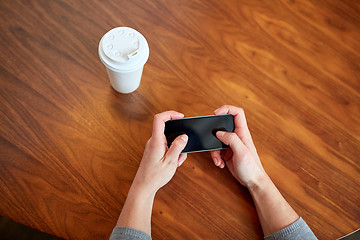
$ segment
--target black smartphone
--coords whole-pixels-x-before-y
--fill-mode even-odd
[[[165,129],[164,133],[166,137],[168,148],[178,135],[186,134],[189,137],[188,142],[182,153],[195,152],[207,151],[228,148],[228,146],[222,143],[216,136],[216,132],[220,130],[221,131],[233,132],[235,128],[233,115],[227,114],[223,115],[213,115],[207,116],[193,117],[178,119],[173,119],[165,122]]]

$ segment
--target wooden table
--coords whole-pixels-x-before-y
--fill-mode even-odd
[[[265,169],[288,201],[306,221],[320,239],[335,239],[359,228],[360,218],[359,200],[360,196],[360,5],[358,1],[329,0],[325,1],[232,1],[198,0],[145,1],[141,0],[121,1],[1,0],[0,5],[0,111],[0,214],[39,230],[67,239],[107,239],[115,224],[140,161],[146,141],[151,136],[153,114],[172,109],[182,112],[187,116],[209,115],[224,103],[244,107],[252,135]],[[195,153],[190,155],[170,183],[157,193],[153,212],[152,225],[153,239],[262,239],[262,232],[252,200],[247,190],[236,182],[229,172],[215,167],[207,153]],[[150,57],[145,67],[140,88],[132,94],[122,95],[112,89],[97,52],[99,40],[107,31],[118,26],[127,26],[137,29],[147,38],[150,48]]]

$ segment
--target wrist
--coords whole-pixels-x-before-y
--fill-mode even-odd
[[[147,199],[151,198],[154,198],[156,194],[157,190],[150,186],[152,185],[148,184],[147,184],[143,181],[142,181],[135,177],[135,178],[130,188],[129,193],[129,194],[131,193],[137,195],[142,195],[140,196]]]
[[[247,184],[247,187],[251,194],[262,189],[264,189],[272,182],[269,176],[265,173],[257,177],[251,181]]]

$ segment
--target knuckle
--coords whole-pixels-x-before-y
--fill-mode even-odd
[[[158,113],[154,115],[154,120],[155,120],[159,119],[160,115],[159,113]]]
[[[229,142],[233,142],[237,140],[238,137],[236,133],[230,133],[228,138],[229,140]]]
[[[151,137],[149,140],[148,138],[148,141],[146,143],[146,148],[151,148],[153,144],[153,141]]]
[[[167,159],[170,161],[166,161],[165,164],[169,167],[173,166],[174,164],[173,157],[167,157],[171,159]]]
[[[151,143],[151,138],[149,138],[146,143],[146,146],[149,146]]]

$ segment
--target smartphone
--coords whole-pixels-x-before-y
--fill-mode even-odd
[[[173,119],[165,122],[165,129],[164,133],[166,137],[168,148],[178,135],[186,134],[189,137],[188,142],[182,153],[197,152],[215,150],[220,149],[224,149],[229,147],[221,142],[216,136],[216,131],[222,131],[233,132],[235,128],[233,115],[227,114],[223,115],[213,115],[207,116],[193,117],[178,119]]]

